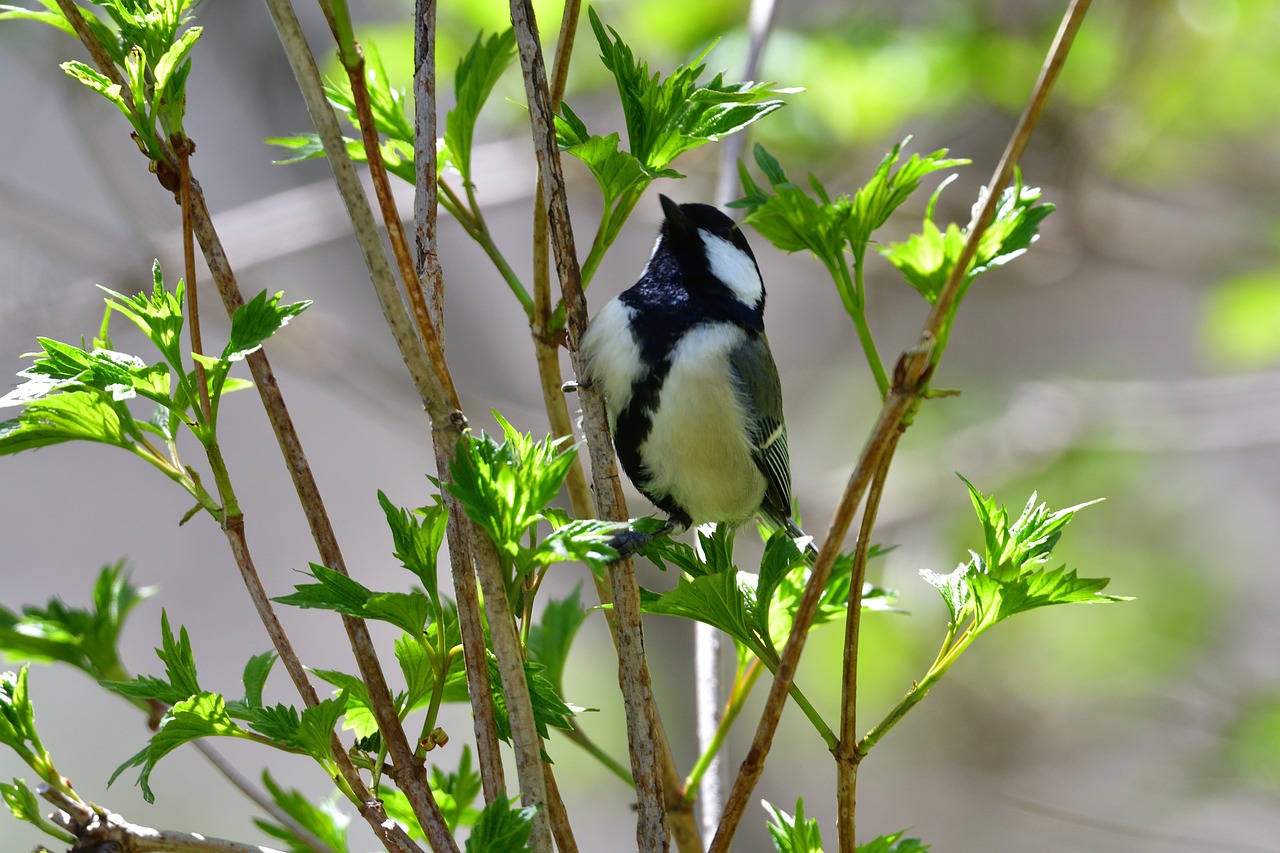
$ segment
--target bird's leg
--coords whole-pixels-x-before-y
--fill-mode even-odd
[[[618,552],[620,560],[630,557],[656,539],[664,536],[677,535],[687,530],[692,521],[682,513],[672,513],[660,528],[651,532],[641,531],[631,527],[615,536],[610,540],[609,545]]]

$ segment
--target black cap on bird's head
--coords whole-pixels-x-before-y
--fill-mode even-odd
[[[708,274],[733,291],[743,302],[763,304],[763,290],[755,257],[744,235],[731,218],[714,206],[700,203],[678,204],[665,195],[658,195],[665,215],[657,251],[674,255],[691,285]],[[731,262],[734,256],[743,258],[740,263]]]

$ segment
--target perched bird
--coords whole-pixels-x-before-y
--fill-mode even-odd
[[[592,319],[581,341],[585,379],[604,395],[617,454],[626,473],[640,491],[669,516],[663,529],[650,536],[633,531],[614,540],[619,550],[630,554],[656,536],[711,522],[738,525],[758,515],[793,536],[804,535],[792,519],[788,444],[779,377],[764,331],[765,290],[755,257],[742,232],[726,214],[707,204],[678,204],[660,195],[665,218],[655,247],[639,282],[607,303]]]

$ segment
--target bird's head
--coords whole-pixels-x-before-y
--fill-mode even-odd
[[[666,253],[675,259],[689,288],[723,286],[738,300],[754,310],[763,310],[764,288],[755,257],[742,232],[730,218],[716,207],[699,203],[678,204],[665,195],[659,195],[665,217],[655,254]]]

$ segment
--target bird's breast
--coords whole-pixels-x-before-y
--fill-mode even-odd
[[[681,337],[671,351],[668,372],[659,392],[651,426],[641,453],[647,476],[646,491],[671,497],[697,524],[713,521],[739,523],[752,517],[760,507],[766,485],[764,476],[754,462],[745,428],[746,406],[730,376],[730,357],[747,333],[731,323],[698,325]]]

